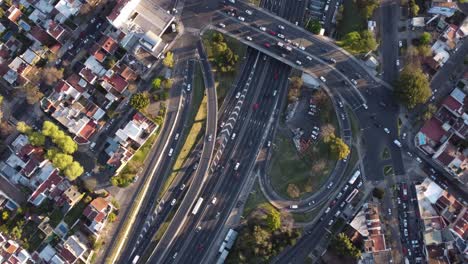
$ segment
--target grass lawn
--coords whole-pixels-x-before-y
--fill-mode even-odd
[[[359,124],[357,119],[352,110],[347,106],[346,107],[346,113],[349,118],[351,126],[352,135],[353,139],[357,139],[358,135],[360,131],[359,130]]]
[[[54,209],[50,215],[49,218],[49,224],[54,228],[58,225],[63,218],[63,213],[58,209]]]
[[[183,167],[187,159],[199,140],[204,134],[204,127],[207,115],[207,98],[204,94],[204,84],[201,70],[199,65],[196,65],[195,75],[193,89],[192,107],[190,111],[189,118],[186,124],[187,131],[185,130],[180,140],[184,140],[184,144],[181,149],[174,164],[172,171],[168,178],[165,182],[162,190],[160,193],[160,198],[170,186],[177,174]]]
[[[383,172],[385,176],[388,176],[393,174],[393,167],[390,165],[385,165],[383,169]]]
[[[383,160],[387,160],[391,158],[391,156],[390,152],[388,148],[384,148],[384,149],[381,155]]]
[[[249,0],[249,2],[256,6],[260,6],[260,4],[261,0]]]
[[[351,152],[349,156],[348,157],[348,163],[344,173],[346,175],[351,175],[351,174],[354,170],[354,169],[359,157],[358,154],[356,147],[353,146],[351,149]]]
[[[256,182],[250,193],[248,198],[244,206],[243,216],[246,217],[254,210],[257,208],[270,206],[272,207],[264,196],[260,188],[259,182],[257,180]]]
[[[351,0],[348,0],[343,2],[344,8],[343,13],[343,17],[341,21],[337,27],[337,39],[341,39],[347,34],[353,31],[361,31],[365,29],[367,24],[366,19],[359,10],[355,2]]]
[[[87,205],[82,198],[64,217],[64,222],[70,227],[80,218],[83,212],[83,211]]]
[[[215,68],[213,67],[215,83],[216,89],[217,89],[218,105],[221,105],[227,93],[234,83],[236,78],[236,73],[240,72],[240,66],[244,56],[246,55],[247,46],[236,40],[228,36],[224,35],[226,42],[233,52],[235,54],[239,55],[239,60],[235,67],[236,69],[231,73],[225,73],[217,72]],[[211,30],[207,30],[202,37],[203,44],[207,53],[209,60],[212,61],[213,59],[212,43],[211,39],[215,31]]]
[[[332,159],[327,145],[320,140],[317,144],[312,144],[303,156],[299,156],[294,144],[290,138],[278,133],[275,139],[275,147],[272,159],[272,165],[269,172],[271,179],[271,183],[273,187],[278,193],[284,197],[292,198],[288,191],[288,184],[295,184],[299,189],[299,198],[318,189],[327,178],[334,167],[336,161]]]
[[[308,222],[312,221],[315,217],[317,217],[318,210],[317,209],[312,211],[303,213],[291,213],[291,215],[293,218],[295,222]]]

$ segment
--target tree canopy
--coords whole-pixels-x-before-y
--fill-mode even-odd
[[[377,45],[377,43],[373,35],[373,33],[367,30],[365,30],[361,32],[354,31],[347,34],[345,36],[340,43],[340,45],[344,47],[346,49],[354,53],[365,53],[376,49]]]
[[[155,78],[152,82],[152,88],[155,89],[159,89],[161,86],[162,78],[160,77]]]
[[[322,27],[318,20],[314,19],[309,21],[306,26],[306,29],[314,34],[319,34]]]
[[[350,151],[350,149],[348,145],[340,138],[333,134],[328,137],[329,138],[324,138],[325,142],[327,142],[329,146],[331,154],[336,158],[336,159],[341,160],[345,158],[349,155]]]
[[[42,133],[38,131],[33,131],[35,132],[30,133],[28,137],[29,141],[30,141],[31,145],[36,146],[43,146],[45,143],[45,137]]]
[[[373,189],[373,196],[381,200],[382,199],[383,199],[385,193],[384,189],[380,188],[377,188],[377,187]]]
[[[28,125],[24,122],[23,121],[19,121],[16,126],[16,128],[18,131],[18,132],[28,135],[31,133],[32,133],[33,129]]]
[[[379,5],[379,1],[377,0],[357,0],[356,3],[358,7],[367,20],[368,19],[372,16],[372,15],[376,7],[377,8]]]
[[[174,64],[174,62],[173,53],[171,52],[167,52],[165,58],[163,60],[163,65],[164,65],[169,68],[173,68]]]
[[[145,93],[135,93],[137,94],[133,94],[130,99],[130,105],[139,111],[144,109],[150,104],[150,100],[147,94]]]
[[[76,179],[78,177],[83,174],[84,170],[82,166],[76,161],[73,161],[66,167],[64,171],[64,175],[70,180],[72,181]]]
[[[222,34],[218,33],[214,33],[212,37],[212,43],[214,62],[219,71],[224,72],[230,72],[234,71],[234,67],[240,57],[232,51],[228,44],[225,40]]]
[[[395,93],[398,99],[410,109],[414,108],[418,104],[426,103],[430,97],[432,93],[430,88],[428,79],[419,67],[413,65],[409,65],[404,68],[400,74],[399,79],[395,88]]]
[[[357,259],[361,256],[361,252],[350,240],[344,233],[340,233],[332,239],[331,246],[339,255],[344,256],[349,256],[354,258]]]
[[[281,216],[279,211],[273,208],[272,207],[267,215],[266,221],[268,226],[270,230],[274,231],[280,228],[281,226]]]
[[[420,37],[419,41],[421,45],[426,45],[430,44],[432,38],[430,33],[426,32],[424,32]]]

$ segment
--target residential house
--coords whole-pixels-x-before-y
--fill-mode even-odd
[[[107,164],[115,169],[115,173],[118,173],[131,158],[136,151],[141,147],[156,130],[159,127],[141,113],[136,113],[128,123],[116,132],[114,138],[107,141],[108,147],[104,150],[110,157]]]
[[[69,34],[69,33],[65,28],[61,26],[61,24],[53,20],[48,20],[46,23],[46,32],[56,40],[60,43],[64,44],[63,43],[68,40]]]
[[[83,195],[78,189],[75,185],[68,184],[69,186],[58,198],[55,204],[57,206],[62,208],[62,212],[65,214],[66,213],[82,199]],[[68,183],[70,183],[67,181],[63,181]]]
[[[0,232],[0,263],[5,264],[20,264],[33,263],[31,255],[15,241],[8,238]]]
[[[101,197],[95,199],[84,209],[83,214],[86,219],[84,224],[91,233],[97,237],[98,237],[100,233],[104,228],[106,224],[108,216],[112,212],[112,208],[111,204]]]
[[[72,16],[74,16],[78,13],[80,9],[83,4],[80,0],[61,0],[55,5],[55,9],[59,12],[55,17],[54,20],[58,21],[61,23],[63,23]]]
[[[11,22],[16,23],[17,23],[22,15],[22,13],[19,8],[14,5],[11,5],[7,12],[7,17]]]
[[[88,241],[81,235],[72,235],[67,238],[63,243],[57,246],[57,251],[60,258],[65,261],[63,262],[72,264],[81,262],[88,263],[90,255],[90,250],[87,245]]]
[[[455,88],[442,102],[441,106],[432,118],[426,122],[417,134],[415,138],[415,145],[427,154],[432,156],[433,160],[454,176],[461,182],[468,182],[468,176],[467,172],[468,162],[468,149],[464,147],[463,142],[467,140],[468,136],[468,114],[465,112],[468,107],[468,101],[464,92],[460,88]]]

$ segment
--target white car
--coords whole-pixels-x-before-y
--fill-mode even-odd
[[[300,46],[298,47],[302,50],[305,50],[305,47],[304,46]]]
[[[397,58],[396,62],[396,66],[400,66],[400,62]]]
[[[220,26],[218,27],[225,28],[226,26],[226,25],[222,23],[217,24]]]
[[[284,26],[280,25],[278,25],[278,27],[279,29],[284,30],[285,29]]]
[[[320,80],[323,82],[326,82],[326,79],[322,76],[320,76]]]
[[[170,148],[168,155],[170,158],[172,156],[173,152],[173,148]]]
[[[245,21],[245,18],[241,16],[240,16],[237,18],[241,21]]]
[[[249,36],[248,36],[245,38],[249,41],[252,41],[252,38]]]
[[[416,161],[419,163],[422,163],[422,160],[418,157],[416,157]]]
[[[368,108],[367,104],[363,104],[363,106],[362,104],[363,108],[367,110]]]
[[[350,83],[354,83],[352,84],[357,85],[358,84],[356,80],[354,79],[349,80],[352,82]]]
[[[284,39],[286,37],[282,34],[277,34],[277,37],[281,39]]]
[[[301,65],[302,65],[302,62],[298,60],[297,59],[296,64]]]
[[[399,43],[399,47],[402,47],[403,45],[402,41],[400,39]]]
[[[308,56],[306,58],[310,61],[312,61],[312,57]]]
[[[174,206],[176,202],[176,199],[173,199],[171,202],[171,206]]]
[[[343,103],[340,101],[338,101],[339,107],[342,108],[343,108]]]
[[[238,92],[235,97],[237,99],[239,99],[241,94],[242,93]]]
[[[249,10],[245,10],[245,12],[249,15],[253,15],[253,11]]]
[[[266,27],[260,26],[259,29],[263,31],[266,31]]]
[[[384,128],[385,133],[390,134],[390,130],[388,128]]]

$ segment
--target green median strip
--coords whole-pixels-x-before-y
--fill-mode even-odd
[[[204,125],[206,121],[207,113],[207,97],[204,93],[204,85],[200,67],[197,65],[194,79],[193,90],[192,107],[189,116],[189,118],[186,123],[186,128],[181,139],[185,142],[181,149],[173,166],[172,172],[166,180],[159,195],[160,199],[171,185],[179,171],[181,171],[186,162],[197,143],[204,133]]]

